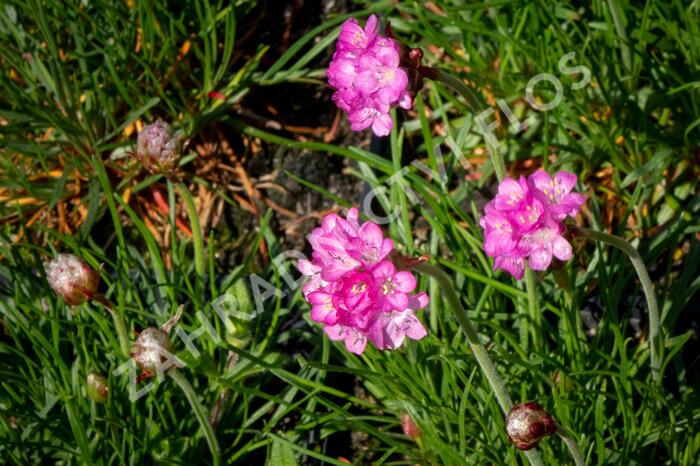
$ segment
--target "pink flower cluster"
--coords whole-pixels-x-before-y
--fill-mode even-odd
[[[426,336],[426,330],[413,312],[428,305],[429,298],[424,292],[411,294],[416,286],[416,280],[411,272],[397,270],[395,266],[387,257],[393,249],[392,239],[384,238],[381,228],[372,222],[358,223],[358,209],[349,209],[346,219],[334,214],[325,216],[320,227],[313,230],[308,239],[313,249],[311,261],[303,259],[298,262],[298,268],[302,274],[309,277],[302,290],[307,301],[312,304],[311,319],[324,325],[324,331],[333,340],[344,340],[346,348],[353,353],[360,354],[364,352],[368,339],[379,349],[394,349],[400,347],[406,337],[417,340]]]
[[[507,178],[500,183],[497,196],[486,205],[485,214],[480,220],[480,224],[484,230],[484,249],[489,256],[494,257],[494,269],[505,270],[518,279],[523,278],[526,258],[532,270],[546,270],[554,257],[563,261],[570,259],[572,255],[571,245],[562,235],[564,231],[563,219],[577,215],[585,198],[580,194],[571,192],[577,181],[576,175],[565,171],[558,172],[553,178],[542,169],[526,177],[521,177],[518,181]]]
[[[363,29],[353,17],[343,23],[333,58],[327,71],[328,82],[336,91],[333,96],[333,100],[339,108],[348,113],[352,131],[359,131],[371,127],[376,136],[387,136],[394,125],[389,112],[391,105],[397,105],[405,109],[411,108],[412,100],[407,90],[408,78],[406,71],[399,66],[400,60],[399,46],[395,40],[379,35],[376,31],[378,21],[376,15],[371,15]]]

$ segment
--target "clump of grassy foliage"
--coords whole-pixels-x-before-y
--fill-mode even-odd
[[[271,208],[262,212],[233,266],[218,259],[233,243],[219,231],[205,232],[205,279],[196,273],[191,240],[178,225],[176,187],[157,175],[147,176],[126,156],[139,125],[159,117],[173,122],[193,140],[215,129],[231,140],[250,141],[266,150],[313,151],[353,161],[347,175],[374,187],[380,209],[400,214],[385,228],[405,254],[427,254],[450,274],[514,400],[536,400],[574,432],[589,464],[695,464],[700,447],[696,334],[689,323],[697,317],[700,259],[699,235],[700,25],[697,3],[609,0],[590,3],[495,1],[477,4],[458,0],[380,2],[357,6],[357,17],[379,12],[402,42],[424,49],[426,62],[464,78],[488,107],[502,98],[519,117],[535,114],[538,122],[517,135],[507,130],[505,119],[498,134],[510,173],[521,174],[540,166],[577,172],[588,199],[581,223],[630,239],[649,265],[661,308],[666,343],[662,386],[652,383],[644,324],[637,311],[643,298],[630,263],[622,253],[595,243],[575,241],[575,260],[538,278],[539,324],[528,317],[525,287],[493,270],[483,251],[478,220],[483,199],[491,196],[494,176],[472,108],[440,84],[430,84],[418,95],[414,111],[403,113],[383,152],[365,141],[300,137],[241,116],[242,100],[251,89],[285,93],[292,100],[299,85],[323,87],[323,70],[339,25],[348,15],[335,14],[309,28],[282,54],[272,44],[239,42],[260,10],[275,3],[200,1],[172,5],[165,1],[97,3],[29,0],[0,6],[0,200],[0,353],[0,458],[14,464],[208,463],[209,452],[190,404],[170,378],[157,381],[145,397],[131,401],[129,374],[114,372],[125,363],[109,314],[96,303],[70,308],[49,291],[41,263],[57,251],[71,251],[101,271],[101,290],[123,315],[131,332],[162,324],[184,303],[181,329],[190,334],[207,318],[219,339],[206,332],[194,341],[198,355],[174,337],[187,376],[208,412],[217,411],[216,435],[226,464],[344,464],[341,456],[362,464],[522,464],[525,458],[508,444],[501,413],[437,284],[425,278],[419,286],[431,295],[431,307],[421,315],[430,336],[391,353],[371,349],[359,358],[333,344],[306,318],[307,305],[284,278],[293,261],[270,261],[285,251]],[[537,73],[558,74],[559,57],[571,51],[592,72],[592,84],[582,91],[569,88],[577,77],[562,75],[563,102],[550,112],[537,113],[523,101],[528,80]],[[214,310],[214,302],[228,295],[239,311],[255,309],[256,276],[280,291],[267,294],[255,319],[227,327]],[[134,200],[154,187],[163,190],[168,208],[162,235],[151,226]],[[198,175],[194,151],[180,166],[192,191],[201,188],[235,206],[232,194]],[[109,398],[103,405],[88,398],[84,379],[93,370],[109,377]],[[546,464],[566,464],[565,446],[550,440],[539,445]],[[423,433],[417,442],[401,434],[400,418],[407,412]],[[429,177],[414,167],[393,176],[416,158],[436,172],[445,164],[445,178]],[[360,199],[340,199],[327,188],[297,179],[342,206],[356,205]],[[332,103],[323,100],[299,105],[309,113]]]

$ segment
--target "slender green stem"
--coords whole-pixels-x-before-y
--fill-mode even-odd
[[[112,302],[105,296],[97,292],[92,298],[93,300],[98,302],[105,306],[112,316],[123,356],[129,358],[130,346],[127,329],[122,313],[117,310]]]
[[[568,448],[574,460],[576,466],[585,466],[584,458],[576,443],[574,437],[569,430],[560,425],[557,425],[557,433],[562,439]]]
[[[660,325],[659,311],[653,285],[641,255],[630,243],[623,239],[609,234],[581,227],[574,227],[574,231],[582,236],[607,243],[621,250],[628,255],[637,274],[645,296],[647,303],[649,315],[649,336],[650,344],[652,377],[655,382],[660,382],[662,376],[661,371],[661,364],[664,345]]]
[[[207,442],[212,455],[213,464],[217,466],[220,464],[220,448],[212,426],[209,421],[202,405],[198,400],[194,389],[187,379],[176,368],[172,368],[167,372],[176,382],[182,390],[187,398],[199,422]]]
[[[186,206],[190,222],[193,238],[195,257],[195,268],[197,275],[203,279],[204,275],[204,265],[203,245],[198,213],[191,194],[183,182],[177,182],[176,186]]]
[[[504,382],[490,358],[485,348],[480,342],[476,329],[464,309],[448,275],[442,270],[428,263],[423,263],[415,267],[417,271],[429,275],[437,281],[445,296],[449,305],[453,310],[458,321],[468,340],[470,347],[496,398],[504,414],[509,412],[513,404]],[[530,450],[525,453],[532,465],[541,465],[542,463],[539,453],[535,450]]]
[[[473,90],[460,79],[446,72],[434,68],[424,67],[420,67],[419,70],[423,76],[441,82],[455,91],[464,97],[474,113],[480,112],[483,106],[479,104],[479,100]],[[489,137],[485,137],[486,143],[495,173],[500,183],[506,176],[505,164],[501,153],[497,147],[493,147],[490,141]]]
[[[537,286],[535,274],[529,266],[526,266],[525,273],[525,280],[527,292],[528,302],[529,323],[530,325],[534,348],[538,350],[542,349],[543,345],[542,319],[538,302],[536,285]]]

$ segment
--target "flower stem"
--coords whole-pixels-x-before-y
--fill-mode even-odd
[[[92,296],[93,300],[98,302],[104,306],[109,311],[112,316],[123,356],[129,357],[130,346],[127,329],[123,316],[115,307],[114,305],[107,297],[100,293],[97,293]]]
[[[176,186],[186,206],[190,222],[193,238],[195,257],[195,271],[199,277],[204,278],[204,268],[203,245],[198,213],[191,194],[183,182],[177,182]]]
[[[482,108],[476,95],[473,90],[457,77],[438,69],[428,67],[420,66],[419,71],[422,76],[441,82],[464,97],[470,107],[475,114]],[[497,147],[493,147],[488,136],[485,140],[494,169],[499,182],[503,180],[506,175],[505,164],[502,155]]]
[[[471,349],[495,396],[504,414],[509,412],[513,404],[504,382],[490,358],[484,346],[480,343],[476,329],[464,309],[448,275],[439,268],[427,263],[416,265],[415,270],[432,277],[437,281],[468,340]],[[533,466],[542,464],[541,458],[535,449],[524,452]]]
[[[585,462],[582,454],[578,447],[574,438],[570,431],[562,426],[557,424],[557,433],[562,439],[568,448],[574,460],[576,466],[584,466]]]
[[[212,455],[213,464],[217,466],[220,464],[220,448],[213,429],[208,419],[203,407],[198,400],[194,389],[187,379],[174,367],[167,372],[176,382],[182,390],[187,398],[200,424]]]
[[[574,231],[580,235],[595,240],[607,243],[621,250],[628,255],[637,274],[647,302],[649,317],[649,333],[651,360],[652,379],[658,383],[661,379],[661,366],[662,354],[664,346],[663,341],[663,336],[660,330],[660,324],[659,311],[653,285],[641,255],[630,243],[621,238],[601,232],[582,227],[573,227]]]
[[[537,296],[536,281],[536,277],[532,269],[528,266],[525,267],[525,279],[528,301],[528,310],[534,349],[542,349],[543,338],[542,325],[542,320]]]

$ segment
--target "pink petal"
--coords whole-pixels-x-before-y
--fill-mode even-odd
[[[505,178],[500,184],[498,188],[498,194],[494,200],[494,207],[499,210],[504,211],[515,209],[526,194],[520,183],[510,178]]]
[[[356,233],[358,231],[359,227],[358,219],[359,217],[359,213],[357,208],[354,207],[349,209],[346,217],[347,221]]]
[[[494,269],[500,269],[505,271],[509,273],[517,279],[522,279],[524,275],[524,269],[525,265],[522,257],[499,256],[494,259]]]
[[[393,121],[391,117],[388,113],[377,113],[372,124],[372,130],[374,134],[381,137],[386,136],[390,134],[393,127]]]
[[[310,261],[306,259],[299,259],[297,265],[299,272],[306,276],[312,276],[318,273],[321,269],[319,266],[315,265]]]
[[[416,317],[412,312],[405,312],[406,316],[404,320],[404,326],[406,335],[412,339],[419,340],[423,338],[427,335],[427,331],[423,325]]]
[[[531,253],[528,258],[528,263],[533,270],[546,270],[551,263],[552,257],[552,251],[547,247],[534,249]]]
[[[373,48],[374,55],[383,66],[389,68],[398,68],[400,61],[400,56],[398,48],[393,40],[388,38],[380,38],[375,42],[375,46]]]
[[[528,181],[536,188],[541,191],[544,189],[548,189],[552,180],[549,174],[545,170],[540,169],[528,177]]]
[[[385,349],[393,349],[398,348],[402,345],[406,335],[405,331],[402,327],[400,323],[391,321],[390,321],[384,326],[383,332],[386,338],[385,343]],[[397,313],[391,313],[394,314],[399,314]]]
[[[429,304],[429,298],[425,292],[421,292],[409,297],[409,301],[408,306],[411,310],[417,310],[421,309],[425,307]]]
[[[332,61],[327,71],[327,76],[330,85],[338,89],[351,86],[357,75],[353,61],[346,59],[340,59]]]
[[[559,171],[555,176],[554,181],[557,186],[560,190],[562,196],[569,193],[573,189],[576,184],[577,180],[577,176],[572,173],[564,171]]]
[[[333,295],[326,293],[322,291],[317,291],[309,294],[306,298],[309,303],[313,305],[317,305],[326,304],[332,302]]]
[[[372,69],[366,69],[358,74],[355,80],[355,86],[358,91],[363,95],[368,96],[375,92],[379,89],[379,82],[377,78],[377,72]]]
[[[373,123],[377,110],[373,108],[369,107],[362,107],[354,109],[349,113],[348,118],[351,124],[351,129],[354,131],[360,131],[370,127]]]
[[[408,298],[405,294],[401,293],[393,293],[385,296],[385,299],[388,306],[387,310],[396,311],[404,311],[408,306]]]
[[[413,104],[410,94],[406,91],[405,90],[399,98],[397,105],[402,108],[407,110],[412,108],[412,104]]]
[[[395,273],[392,280],[396,287],[396,289],[404,293],[408,293],[414,290],[416,286],[416,280],[414,276],[411,272],[405,271]]]
[[[346,327],[339,325],[326,325],[324,328],[325,333],[328,335],[331,340],[336,341],[341,340],[345,338],[345,331]]]
[[[493,231],[485,235],[484,248],[487,254],[492,257],[503,254],[507,254],[515,248],[516,244],[514,237],[511,233],[503,231]]]
[[[345,341],[346,349],[351,352],[357,354],[362,354],[365,350],[367,343],[367,338],[356,330],[357,329],[348,328],[345,335]]]
[[[318,305],[314,305],[311,310],[310,315],[311,319],[316,322],[328,324],[334,324],[338,321],[337,311],[332,305],[326,304],[322,304]]]
[[[551,246],[553,255],[559,260],[566,261],[570,259],[573,256],[571,244],[563,237],[557,234],[554,238]]]
[[[373,14],[367,20],[365,24],[364,30],[368,37],[372,37],[376,34],[376,30],[378,22],[378,20],[377,16]]]
[[[393,249],[393,240],[386,238],[387,239],[383,239],[381,246],[379,250],[378,260],[381,260],[389,254]]]
[[[371,222],[365,222],[358,231],[358,237],[367,245],[378,249],[383,239],[383,232],[379,226]]]
[[[378,264],[375,267],[372,271],[372,276],[380,281],[383,281],[388,278],[393,276],[395,272],[395,268],[394,264],[389,261],[383,261]]]

